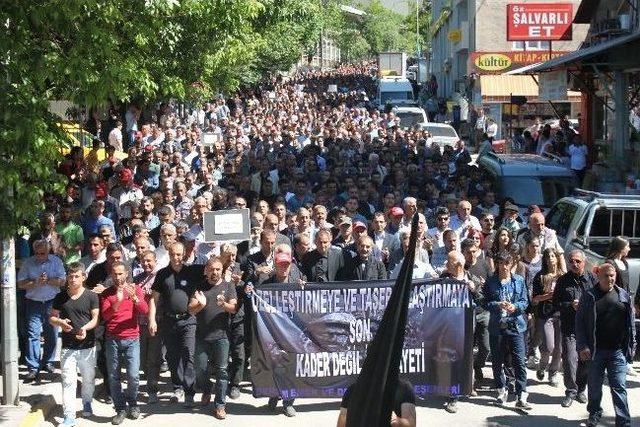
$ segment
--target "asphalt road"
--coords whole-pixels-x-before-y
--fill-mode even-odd
[[[536,380],[534,371],[528,370],[528,389],[533,409],[528,413],[514,409],[515,400],[502,407],[495,407],[492,402],[494,393],[489,391],[479,393],[478,397],[461,399],[457,414],[450,414],[443,409],[444,398],[434,397],[417,401],[417,412],[418,426],[433,425],[444,425],[448,427],[467,426],[511,427],[584,426],[587,415],[586,406],[576,402],[569,408],[561,408],[560,403],[564,394],[563,387],[556,388]],[[153,427],[171,426],[180,427],[189,427],[219,425],[223,426],[270,427],[302,426],[306,427],[335,426],[340,400],[303,399],[296,401],[297,416],[293,418],[285,417],[280,405],[275,413],[267,408],[267,398],[256,399],[251,396],[249,387],[245,387],[240,399],[227,401],[227,420],[220,421],[212,417],[213,405],[186,409],[180,404],[169,404],[169,390],[166,386],[158,404],[148,406],[145,394],[141,393],[141,406],[142,417],[136,421],[126,420],[122,426]],[[79,418],[77,425],[82,427],[109,424],[114,412],[111,406],[94,400],[94,417],[87,419]],[[628,392],[634,426],[640,426],[640,376],[628,377]],[[603,404],[605,415],[601,426],[615,426],[609,389],[605,386]],[[59,406],[50,421],[43,424],[48,427],[55,426],[62,420],[62,410]],[[485,376],[491,376],[488,365],[484,370]],[[635,363],[635,367],[640,375],[640,363]],[[81,408],[80,398],[77,407]],[[197,402],[201,395],[196,395]]]

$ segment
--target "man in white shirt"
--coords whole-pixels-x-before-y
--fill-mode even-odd
[[[580,185],[584,178],[587,166],[587,159],[588,151],[587,146],[583,144],[581,139],[579,135],[575,135],[572,144],[568,147],[568,152],[570,156],[570,167],[577,177],[579,181],[578,184]]]
[[[457,215],[451,218],[450,223],[450,228],[454,230],[458,236],[460,241],[464,240],[469,229],[473,228],[481,232],[481,226],[477,218],[471,214],[472,206],[468,201],[464,200],[459,202],[457,209]]]
[[[489,117],[486,133],[490,140],[492,141],[498,138],[498,126],[494,119]]]
[[[122,123],[120,120],[117,120],[114,129],[111,130],[108,136],[108,142],[111,146],[115,147],[115,149],[119,151],[123,151],[123,144]]]

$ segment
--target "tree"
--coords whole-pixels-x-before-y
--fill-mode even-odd
[[[317,30],[316,16],[319,11],[319,0],[163,0],[50,0],[43,2],[7,0],[0,11],[4,34],[0,39],[0,52],[4,61],[1,87],[3,95],[0,101],[2,109],[0,188],[13,191],[13,196],[5,199],[0,208],[0,237],[11,236],[25,221],[31,222],[41,203],[43,192],[50,189],[60,190],[61,182],[54,172],[57,162],[61,160],[60,149],[68,142],[58,129],[55,118],[46,111],[50,100],[67,100],[88,108],[133,100],[152,101],[169,98],[209,97],[222,91],[231,91],[248,80],[257,80],[261,73],[289,68]]]

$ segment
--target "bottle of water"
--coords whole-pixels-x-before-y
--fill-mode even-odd
[[[507,301],[508,296],[507,295],[507,288],[506,286],[502,286],[500,292],[500,300],[503,301]],[[505,309],[501,309],[501,316],[502,318],[507,317],[507,312]]]

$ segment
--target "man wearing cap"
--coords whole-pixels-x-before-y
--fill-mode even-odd
[[[395,235],[399,230],[404,214],[404,212],[402,208],[394,206],[389,210],[388,215],[388,224],[386,228],[387,232]]]
[[[116,200],[116,204],[120,221],[127,220],[132,217],[130,205],[131,201],[140,202],[144,196],[143,196],[142,191],[138,187],[134,185],[133,173],[130,169],[124,168],[119,173],[119,184],[112,189],[111,193],[112,197]]]
[[[518,206],[511,202],[507,201],[504,207],[504,214],[501,226],[508,229],[515,237],[520,229],[520,225],[517,219],[519,214],[519,210]]]
[[[315,240],[316,248],[306,254],[303,259],[302,268],[303,272],[310,282],[331,282],[335,281],[339,272],[344,267],[344,257],[341,249],[331,245],[331,232],[327,230],[321,230],[316,233]]]
[[[353,234],[352,219],[345,214],[342,218],[337,221],[338,227],[338,236],[334,239],[332,243],[333,245],[341,248],[345,248],[355,243],[355,240]]]
[[[278,252],[274,258],[274,266],[273,271],[269,278],[264,281],[263,284],[276,283],[294,283],[304,285],[306,278],[297,274],[293,274],[291,254],[286,252]],[[296,414],[295,408],[293,407],[294,399],[283,400],[283,410],[285,415],[289,417],[294,417]],[[268,405],[270,410],[275,411],[279,398],[269,398]]]
[[[371,237],[365,235],[360,237],[357,242],[357,253],[353,254],[345,254],[346,259],[345,264],[339,276],[341,280],[383,280],[387,279],[387,271],[382,261],[377,260],[373,257],[372,253],[374,245]]]

